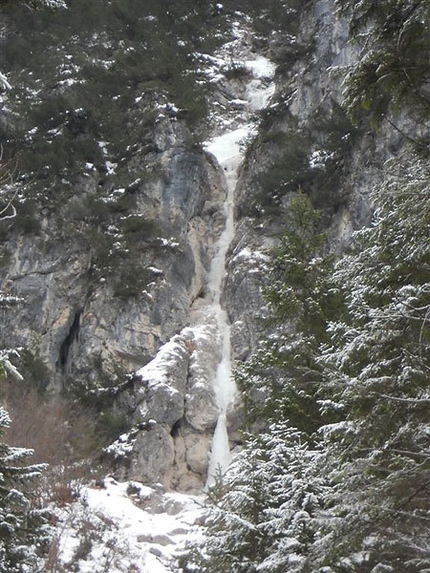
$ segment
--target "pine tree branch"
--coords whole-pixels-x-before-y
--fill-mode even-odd
[[[382,398],[398,402],[414,404],[430,404],[430,399],[424,398],[403,398],[380,393],[372,391],[370,391],[369,394]]]
[[[383,117],[390,125],[390,126],[394,129],[407,140],[423,150],[427,150],[427,146],[421,142],[415,139],[408,135],[401,129],[385,114],[384,113]],[[427,101],[427,104],[430,104],[430,101]]]

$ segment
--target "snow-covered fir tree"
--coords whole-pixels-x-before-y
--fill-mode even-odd
[[[430,79],[430,70],[428,54],[428,46],[430,42],[430,6],[426,0],[389,0],[381,4],[369,0],[357,1],[336,0],[338,12],[349,20],[350,38],[358,41],[361,51],[360,58],[349,68],[345,83],[346,104],[355,117],[361,117],[365,112],[371,119],[374,126],[387,118],[393,119],[401,108],[406,106],[416,119],[425,120],[428,116],[430,101],[428,86]]]
[[[257,437],[250,437],[246,447],[237,458],[226,475],[219,482],[212,492],[214,506],[209,523],[211,534],[201,546],[197,546],[188,557],[184,571],[198,571],[204,573],[213,573],[224,570],[240,573],[253,573],[258,571],[270,573],[295,572],[301,571],[307,555],[318,534],[319,524],[317,517],[324,500],[328,486],[324,476],[325,459],[322,451],[310,448],[304,435],[286,424],[273,424]]]
[[[377,566],[389,567],[391,571],[417,571],[430,565],[428,541],[429,451],[430,440],[427,415],[430,400],[428,377],[430,363],[429,326],[430,303],[429,192],[430,175],[427,160],[416,157],[408,164],[387,163],[385,183],[377,192],[378,209],[372,226],[356,233],[354,252],[341,258],[333,276],[344,293],[347,303],[347,318],[343,321],[333,323],[330,328],[331,342],[323,351],[322,359],[327,369],[327,382],[333,398],[346,414],[342,423],[321,427],[331,457],[339,462],[332,475],[335,485],[332,498],[339,527],[334,529],[330,552],[349,559],[349,565],[343,569],[354,571],[354,558],[363,560],[360,571],[370,571]]]
[[[45,551],[48,538],[46,527],[47,513],[38,507],[31,492],[33,481],[41,475],[44,465],[27,465],[27,460],[33,452],[25,448],[15,447],[5,443],[0,443],[0,573],[28,573],[38,571],[41,565],[40,556]],[[4,408],[0,406],[0,436],[2,436],[11,423],[10,417]]]

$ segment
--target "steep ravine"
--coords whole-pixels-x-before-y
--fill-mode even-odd
[[[232,374],[233,353],[227,300],[223,294],[227,270],[226,263],[236,228],[234,219],[236,186],[244,154],[243,140],[254,135],[255,124],[252,115],[255,110],[267,104],[274,90],[270,81],[275,70],[267,58],[244,51],[244,32],[227,48],[229,55],[235,48],[250,72],[243,93],[247,94],[247,102],[236,116],[232,129],[227,126],[216,128],[214,137],[205,143],[208,161],[217,167],[223,191],[222,218],[217,238],[210,250],[212,258],[198,297],[192,302],[187,326],[162,346],[151,361],[136,372],[126,389],[117,396],[116,408],[126,413],[133,425],[133,430],[119,439],[106,450],[106,454],[116,468],[115,477],[125,483],[118,483],[110,478],[104,480],[102,489],[86,489],[83,495],[91,512],[91,522],[100,532],[100,548],[104,538],[117,528],[119,532],[113,545],[117,559],[109,566],[122,570],[129,566],[145,573],[165,573],[178,570],[177,559],[186,544],[200,535],[199,525],[204,521],[205,501],[202,493],[229,464],[239,422],[237,396]],[[70,518],[65,512],[58,515],[67,539],[60,551],[61,559],[65,564],[75,552],[78,541],[74,520],[78,523],[84,510],[78,502]],[[102,516],[111,523],[107,529],[95,522]],[[225,52],[217,56],[220,62],[226,57]],[[89,558],[81,567],[92,566]],[[108,559],[103,552],[101,562]],[[172,489],[184,493],[171,493]]]
[[[322,211],[331,249],[335,252],[347,244],[352,232],[370,221],[369,191],[381,177],[382,165],[401,144],[401,135],[386,126],[376,135],[351,125],[340,107],[345,67],[354,62],[358,52],[348,40],[348,23],[335,15],[332,0],[305,2],[297,35],[276,31],[268,40],[253,36],[251,20],[244,14],[233,14],[233,39],[214,54],[195,54],[208,87],[210,133],[205,144],[195,144],[189,127],[169,101],[159,107],[151,138],[127,164],[133,182],[117,186],[92,167],[79,176],[75,188],[53,221],[44,209],[38,215],[38,233],[10,231],[8,242],[10,257],[1,286],[6,292],[22,297],[21,308],[3,309],[3,344],[31,347],[34,368],[43,366],[52,389],[69,388],[72,383],[84,394],[108,389],[114,397],[112,410],[119,419],[125,418],[130,429],[104,451],[112,477],[101,480],[101,488],[82,489],[81,500],[60,514],[61,563],[81,571],[95,571],[94,563],[112,572],[166,573],[179,570],[175,561],[185,543],[198,534],[205,503],[202,493],[220,471],[224,471],[241,443],[242,412],[230,370],[235,360],[245,361],[257,347],[260,335],[268,332],[262,290],[269,253],[287,224],[289,201],[300,187]],[[76,560],[83,534],[82,522],[102,532],[85,559]],[[103,213],[90,224],[92,235],[85,236],[80,218],[89,205]],[[127,229],[128,243],[120,244],[122,226]],[[112,207],[116,220],[102,220]]]
[[[234,196],[240,167],[244,154],[243,140],[252,137],[255,124],[252,114],[261,106],[265,106],[274,91],[270,81],[274,71],[273,65],[265,57],[245,52],[244,31],[217,56],[219,66],[227,56],[240,57],[247,71],[246,86],[239,85],[246,96],[232,124],[216,128],[215,137],[207,141],[204,146],[209,158],[213,158],[219,167],[224,193],[222,230],[212,249],[212,260],[201,295],[191,304],[189,324],[161,348],[154,360],[137,372],[129,389],[121,393],[117,401],[118,410],[127,411],[136,429],[109,449],[110,454],[117,458],[118,475],[150,483],[159,478],[165,486],[181,491],[200,491],[204,484],[210,485],[218,473],[226,470],[230,460],[230,450],[234,445],[239,423],[235,384],[232,375],[232,349],[228,311],[223,291],[226,273],[227,254],[236,231],[234,219]]]
[[[245,360],[254,350],[263,327],[264,306],[261,294],[268,252],[285,223],[290,190],[267,206],[260,205],[265,179],[276,193],[278,183],[271,174],[295,161],[296,148],[304,155],[305,161],[324,150],[325,138],[312,123],[316,112],[332,117],[333,99],[341,96],[341,77],[332,72],[321,75],[321,70],[344,65],[356,55],[347,43],[346,24],[334,17],[332,2],[320,0],[305,8],[297,39],[278,33],[278,40],[298,54],[275,72],[265,57],[282,60],[275,41],[253,37],[251,21],[243,14],[232,20],[232,39],[217,54],[195,54],[207,83],[212,137],[205,146],[191,145],[191,133],[172,105],[160,104],[150,143],[130,160],[129,170],[134,179],[127,187],[116,186],[91,167],[78,177],[76,187],[53,220],[41,209],[36,235],[11,230],[7,246],[12,256],[3,276],[2,289],[22,298],[20,311],[4,309],[4,344],[31,348],[31,368],[46,371],[45,381],[57,389],[74,387],[84,396],[108,389],[115,397],[114,411],[134,428],[128,437],[121,437],[121,447],[113,453],[118,478],[130,477],[149,483],[160,480],[167,487],[181,491],[200,491],[207,479],[209,446],[221,412],[225,415],[232,447],[239,442],[240,411],[230,405],[233,389],[222,399],[213,385],[220,362],[224,378],[230,379],[230,360]],[[330,234],[338,244],[370,217],[365,188],[378,172],[371,163],[363,172],[360,153],[350,154],[348,176],[343,175],[330,192]],[[80,230],[89,228],[73,217],[92,208],[94,213],[90,237]],[[319,205],[326,206],[326,198],[315,184],[307,190]],[[262,115],[258,112],[273,94],[270,106]],[[311,140],[301,149],[304,130]],[[102,219],[113,208],[116,218]],[[314,39],[312,50],[299,51]],[[353,139],[349,132],[341,135],[348,141]],[[211,475],[220,460],[212,462]]]

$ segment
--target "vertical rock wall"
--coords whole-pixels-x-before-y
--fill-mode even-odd
[[[64,242],[53,222],[40,215],[40,232],[35,236],[12,234],[7,246],[12,254],[10,265],[3,276],[2,289],[22,297],[20,312],[4,310],[2,341],[6,346],[30,347],[46,367],[48,380],[60,387],[68,385],[69,381],[93,388],[111,384],[150,359],[163,343],[186,324],[190,306],[203,287],[213,244],[220,232],[214,221],[214,213],[221,209],[224,193],[216,169],[201,150],[191,148],[183,142],[188,133],[179,123],[166,119],[158,125],[155,137],[160,142],[157,157],[150,158],[164,175],[157,180],[137,185],[133,192],[136,198],[134,210],[129,216],[140,216],[156,222],[157,230],[129,263],[130,273],[146,270],[147,285],[133,296],[123,297],[116,294],[110,275],[121,290],[121,271],[110,270],[112,275],[93,274],[92,245],[81,243],[78,227]],[[98,195],[96,177],[89,176],[84,188],[77,187],[74,198]],[[93,242],[103,244],[106,231],[95,227]],[[141,157],[142,173],[148,159]],[[64,217],[68,214],[69,205],[64,205]]]
[[[171,113],[157,121],[150,145],[129,160],[137,181],[126,189],[112,189],[111,196],[133,195],[134,209],[127,216],[157,223],[149,238],[136,238],[137,254],[127,265],[127,274],[145,272],[145,285],[131,296],[121,296],[121,288],[126,286],[122,270],[111,268],[108,276],[94,262],[95,247],[112,231],[95,223],[92,241],[82,240],[79,223],[71,223],[70,213],[98,197],[101,175],[90,171],[77,182],[75,192],[60,209],[61,221],[54,221],[43,211],[38,216],[39,232],[33,236],[10,231],[7,248],[11,254],[10,264],[4,269],[1,288],[23,298],[21,309],[3,309],[2,345],[29,347],[45,367],[47,381],[59,388],[73,384],[84,392],[107,387],[116,392],[115,411],[126,416],[133,429],[107,450],[119,477],[129,477],[150,483],[161,480],[167,487],[187,491],[200,489],[206,480],[208,449],[218,414],[212,383],[220,353],[217,335],[210,323],[195,321],[207,291],[207,278],[215,244],[225,225],[223,206],[226,194],[225,178],[214,158],[192,143],[185,124]],[[259,130],[249,141],[236,192],[235,236],[227,257],[227,274],[221,300],[229,315],[234,360],[246,360],[255,349],[264,330],[265,303],[262,296],[269,254],[285,224],[289,200],[301,184],[299,179],[277,195],[273,204],[268,203],[264,185],[278,168],[291,168],[297,149],[302,149],[311,182],[306,190],[324,213],[333,250],[342,248],[353,230],[369,222],[371,211],[367,192],[381,175],[381,165],[399,143],[399,134],[383,131],[378,137],[349,128],[342,135],[347,151],[330,187],[326,186],[321,163],[318,177],[311,173],[316,158],[325,156],[328,137],[321,118],[335,118],[342,100],[342,84],[346,66],[357,58],[357,50],[348,43],[347,23],[337,18],[331,0],[319,0],[305,5],[296,37],[276,32],[267,40],[253,37],[248,17],[237,15],[239,22],[232,22],[235,41],[224,47],[235,73],[220,73],[226,60],[201,54],[202,66],[207,72],[213,134],[237,126],[247,104],[249,72],[241,63],[258,57],[256,47],[264,46],[265,54],[279,64],[275,91],[267,109],[260,116]],[[230,435],[237,443],[240,414],[230,415]],[[127,373],[136,372],[125,382]]]

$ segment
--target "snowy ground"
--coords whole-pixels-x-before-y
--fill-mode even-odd
[[[177,559],[186,544],[202,536],[200,525],[205,512],[204,501],[202,497],[171,493],[163,493],[161,489],[145,487],[136,482],[119,482],[107,477],[99,488],[83,488],[79,500],[58,511],[58,520],[57,557],[58,571],[78,571],[82,573],[170,573],[177,570]]]

